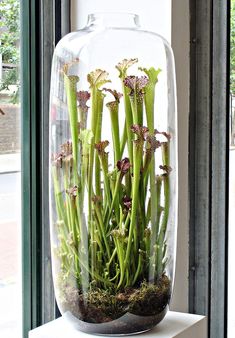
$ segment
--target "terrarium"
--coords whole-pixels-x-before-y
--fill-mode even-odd
[[[178,187],[177,182],[177,121],[174,61],[171,47],[160,35],[140,29],[138,16],[131,14],[106,13],[89,15],[87,27],[67,35],[58,43],[54,53],[52,68],[50,110],[50,220],[53,275],[56,298],[61,313],[77,328],[88,333],[114,335],[139,333],[150,329],[160,322],[167,312],[173,288],[177,218]]]

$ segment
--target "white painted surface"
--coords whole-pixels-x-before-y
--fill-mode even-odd
[[[118,0],[114,1],[110,0],[71,0],[72,8],[72,29],[74,30],[85,26],[88,14],[98,12],[129,12],[134,13],[139,15],[140,17],[141,26],[148,30],[156,32],[164,37],[169,41],[171,40],[171,0],[149,0],[145,1],[141,0]]]
[[[176,67],[177,93],[178,109],[178,125],[179,171],[179,198],[178,231],[177,259],[176,264],[176,273],[174,290],[171,308],[175,311],[188,312],[188,289],[189,285],[188,280],[188,258],[189,220],[188,209],[189,211],[188,190],[188,136],[189,114],[190,65],[190,38],[189,15],[189,0],[178,0],[176,1],[172,1],[172,47],[174,52]]]
[[[207,322],[205,317],[196,315],[173,312],[168,312],[164,320],[157,326],[152,330],[142,334],[138,335],[138,337],[145,338],[145,337],[152,338],[157,336],[159,338],[207,338]],[[91,335],[75,330],[69,325],[65,319],[61,317],[60,318],[42,326],[29,332],[29,338],[77,338],[100,337],[100,336]]]
[[[189,231],[188,210],[188,129],[189,107],[189,14],[189,0],[179,0],[175,1],[167,0],[149,0],[145,1],[141,0],[120,0],[116,1],[104,0],[72,0],[72,30],[82,28],[86,24],[87,14],[95,12],[108,12],[112,11],[125,12],[131,12],[139,14],[142,28],[159,33],[169,41],[172,41],[172,45],[175,56],[176,66],[177,90],[178,102],[179,150],[179,222],[177,252],[176,273],[174,293],[171,305],[171,310],[186,312],[188,311],[188,235]]]

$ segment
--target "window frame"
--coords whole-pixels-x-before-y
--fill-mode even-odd
[[[50,68],[54,47],[60,38],[70,30],[70,1],[62,0],[21,0],[20,4],[21,12],[21,110],[22,174],[22,305],[23,309],[22,320],[22,337],[28,337],[28,331],[53,319],[58,315],[54,296],[51,272],[51,265],[49,237],[49,220],[48,201],[49,197],[48,182],[48,139]]]
[[[190,72],[190,96],[189,143],[189,177],[190,215],[189,238],[189,312],[208,315],[208,337],[216,338],[227,337],[227,288],[228,266],[228,190],[229,168],[229,69],[230,1],[208,0],[190,0],[191,25],[190,52],[191,67]]]

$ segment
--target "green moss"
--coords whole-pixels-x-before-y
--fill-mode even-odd
[[[75,287],[67,284],[60,285],[62,292],[60,301],[65,311],[69,311],[78,318],[86,322],[93,323],[105,323],[120,318],[127,313],[131,313],[140,316],[157,316],[166,308],[169,303],[171,292],[171,283],[169,279],[165,274],[159,280],[157,284],[148,283],[145,281],[137,288],[130,287],[122,289],[122,291],[118,292],[114,289],[110,289],[104,290],[94,285],[90,285],[90,290],[83,292]]]

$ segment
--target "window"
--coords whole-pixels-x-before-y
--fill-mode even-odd
[[[21,94],[22,100],[22,224],[22,255],[23,295],[23,337],[27,337],[29,330],[54,318],[56,314],[56,310],[51,277],[49,237],[48,204],[48,123],[49,90],[50,76],[50,65],[54,47],[59,38],[69,30],[69,12],[70,2],[53,0],[40,1],[32,0],[21,0],[21,23],[22,27],[21,42],[21,70],[22,90]]]
[[[228,17],[229,1],[215,1],[206,0],[190,0],[191,12],[191,52],[190,143],[189,167],[190,173],[190,243],[190,285],[189,289],[190,311],[196,313],[207,314],[209,318],[210,334],[212,338],[226,337],[227,289],[227,251],[228,229],[227,225],[228,161],[228,71]],[[69,30],[70,1],[46,0],[21,0],[22,46],[21,56],[22,68],[22,109],[23,193],[23,220],[22,224],[23,244],[23,274],[24,334],[26,338],[28,330],[54,318],[56,312],[51,279],[48,216],[47,183],[48,99],[50,72],[50,63],[54,46],[60,37]]]
[[[209,337],[216,338],[227,337],[227,263],[228,233],[228,162],[229,120],[229,78],[228,73],[229,57],[229,1],[191,0],[191,65],[190,150],[189,158],[190,174],[190,239],[189,243],[190,253],[190,279],[189,292],[190,312],[208,315]]]
[[[16,338],[20,338],[21,326],[21,267],[20,263],[21,241],[21,231],[20,212],[21,204],[20,181],[20,119],[19,80],[19,59],[20,29],[19,10],[20,4],[20,0],[2,0],[0,3],[0,15],[1,19],[0,24],[0,300],[0,336]]]

